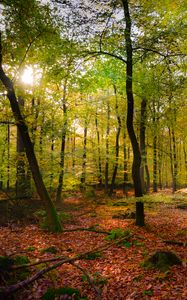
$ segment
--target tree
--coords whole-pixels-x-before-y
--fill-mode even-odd
[[[6,75],[3,69],[2,64],[2,53],[1,34],[0,36],[0,79],[7,91],[7,96],[10,102],[11,107],[21,138],[24,145],[27,157],[32,174],[36,187],[38,193],[45,206],[46,211],[47,215],[48,226],[51,231],[58,232],[62,230],[61,225],[56,212],[55,208],[49,195],[43,182],[42,178],[34,151],[32,142],[29,135],[28,128],[21,113],[18,103],[13,84],[11,80]]]
[[[133,159],[132,171],[133,183],[134,181],[135,196],[138,198],[143,196],[140,173],[141,159],[141,155],[137,139],[134,131],[133,124],[134,101],[133,94],[132,83],[133,71],[132,52],[131,29],[131,19],[129,11],[129,7],[128,0],[123,0],[122,2],[124,10],[126,26],[125,30],[126,52],[127,61],[126,64],[126,84],[127,104],[128,102],[127,109],[127,128],[130,140],[132,145],[134,158]],[[140,201],[136,201],[136,225],[143,226],[144,224],[144,204]]]

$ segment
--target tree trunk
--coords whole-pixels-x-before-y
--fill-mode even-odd
[[[141,160],[141,156],[139,147],[137,139],[134,131],[133,122],[134,106],[134,102],[132,86],[133,67],[132,60],[132,53],[131,30],[131,20],[129,10],[128,0],[122,0],[124,10],[126,27],[125,30],[126,52],[127,61],[126,62],[127,66],[126,67],[126,84],[127,104],[128,102],[127,109],[127,128],[132,147],[133,151],[133,155],[132,176],[134,184],[135,194],[136,197],[142,197],[143,194],[142,189],[140,173]],[[140,226],[144,226],[144,204],[140,201],[136,201],[136,225]]]
[[[185,173],[186,183],[187,181],[187,153],[185,145],[185,138],[183,141],[183,147],[184,157],[185,169]]]
[[[157,174],[157,128],[156,117],[156,113],[155,100],[153,103],[153,192],[157,192],[158,191]]]
[[[50,176],[50,190],[52,191],[53,186],[54,172],[54,158],[55,142],[54,126],[54,115],[52,115],[51,126],[51,148],[50,163],[51,164],[50,171],[51,169]]]
[[[174,128],[172,128],[171,133],[172,137],[173,151],[173,194],[177,189],[177,182],[178,166],[177,160],[176,145],[176,140],[175,135]]]
[[[65,152],[66,141],[67,125],[67,114],[66,97],[67,79],[66,77],[64,85],[63,98],[63,120],[62,131],[61,144],[60,163],[60,170],[58,184],[56,195],[56,204],[60,205],[61,203],[61,197],[63,185],[64,175],[64,170]]]
[[[140,143],[141,161],[141,165],[140,172],[142,188],[143,193],[147,192],[146,191],[145,178],[144,172],[145,174],[146,157],[146,153],[145,136],[146,127],[147,111],[147,102],[146,98],[143,98],[141,102],[141,108],[140,125]]]
[[[97,138],[98,152],[98,180],[100,187],[102,184],[102,172],[101,157],[100,141],[100,135],[98,125],[98,115],[96,111],[95,121],[96,129]]]
[[[124,142],[124,146],[123,150],[124,154],[124,172],[123,181],[124,179],[123,186],[123,193],[124,193],[127,198],[128,196],[128,185],[127,187],[128,179],[128,165],[127,161],[128,163],[127,152],[127,146],[126,142],[127,144],[126,137],[127,137],[126,133],[126,129],[124,127],[124,132],[123,136]]]
[[[159,188],[161,191],[163,186],[162,181],[162,163],[163,153],[163,149],[161,149],[163,148],[159,149],[158,154],[158,178]]]
[[[109,98],[107,101],[107,121],[106,138],[106,154],[105,171],[105,193],[108,193],[108,189],[109,173],[109,142],[110,126],[110,107]]]
[[[9,191],[10,187],[10,124],[8,124],[7,127],[7,181],[6,188],[7,186],[7,191]]]
[[[13,84],[11,80],[6,76],[2,67],[2,47],[0,42],[0,79],[2,83],[5,87],[7,91],[7,96],[10,102],[13,114],[24,145],[27,157],[32,174],[36,187],[38,193],[46,208],[47,218],[49,229],[54,232],[58,232],[62,230],[55,208],[51,199],[47,191],[42,178],[34,151],[32,142],[29,135],[28,128],[22,115],[20,111],[17,99],[15,93]]]
[[[118,102],[116,86],[114,84],[114,91],[116,99],[116,103],[115,107],[118,124],[118,128],[117,131],[116,136],[115,151],[116,149],[115,158],[115,163],[112,177],[110,189],[109,194],[109,196],[112,196],[113,190],[115,185],[115,181],[117,173],[118,167],[119,150],[119,140],[121,129],[121,119],[118,110]]]
[[[158,191],[157,178],[157,137],[156,134],[153,138],[153,192],[157,192]]]
[[[86,154],[87,148],[87,129],[88,123],[87,125],[87,120],[85,120],[84,132],[83,147],[83,154],[82,169],[81,180],[80,178],[81,184],[81,189],[85,190],[83,189],[85,189],[86,173],[86,162],[87,152]]]
[[[26,175],[25,168],[25,150],[21,136],[19,131],[17,127],[17,163],[16,182],[16,196],[20,198],[25,197],[29,195],[27,189],[28,188]],[[20,97],[18,97],[18,103],[19,107],[23,109],[24,107],[24,99]]]

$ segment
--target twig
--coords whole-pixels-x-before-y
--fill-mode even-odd
[[[63,232],[72,232],[76,231],[74,232],[79,231],[88,231],[92,232],[105,234],[109,234],[109,232],[101,230],[97,230],[93,228],[74,228],[76,229],[71,229],[63,230]]]
[[[81,271],[86,277],[91,286],[92,286],[94,290],[98,300],[101,300],[102,299],[101,292],[100,288],[95,285],[94,282],[94,281],[90,276],[85,270],[86,269],[84,269],[76,263],[72,262],[69,263],[74,266],[80,270],[81,270]]]
[[[164,243],[169,244],[170,244],[181,246],[185,246],[183,247],[187,246],[187,243],[186,242],[182,242],[171,240],[164,240]]]

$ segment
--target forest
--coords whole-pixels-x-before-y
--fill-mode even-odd
[[[187,258],[186,254],[187,238],[187,105],[186,64],[187,50],[186,27],[187,13],[185,0],[99,0],[0,0],[0,217],[0,299],[87,300],[139,300],[143,299],[164,300],[187,300]]]

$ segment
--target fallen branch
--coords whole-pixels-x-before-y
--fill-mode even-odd
[[[95,229],[90,227],[91,228],[79,228],[71,229],[63,230],[63,232],[69,232],[84,231],[88,231],[98,233],[107,234],[108,236],[109,232],[108,231],[100,230]]]
[[[185,246],[183,247],[187,246],[187,243],[183,242],[176,241],[172,240],[164,240],[164,243],[169,244],[170,244],[181,246]]]
[[[72,263],[76,261],[77,260],[84,259],[88,254],[92,254],[99,251],[103,251],[127,239],[127,237],[123,237],[119,239],[118,239],[111,243],[109,242],[105,244],[90,251],[89,251],[82,253],[70,258],[68,257],[61,256],[57,258],[52,258],[47,260],[43,260],[32,264],[27,264],[20,266],[18,266],[19,268],[24,267],[29,267],[40,264],[53,261],[62,259],[62,260],[53,265],[43,269],[38,272],[29,278],[26,279],[22,281],[8,287],[0,287],[0,299],[5,296],[14,293],[19,290],[27,286],[41,277],[46,273],[47,273],[57,268],[66,263]]]
[[[86,277],[88,281],[93,288],[97,297],[98,300],[101,300],[102,299],[101,292],[100,288],[95,285],[94,282],[94,281],[86,271],[76,263],[72,262],[69,263],[74,266],[80,270]]]

